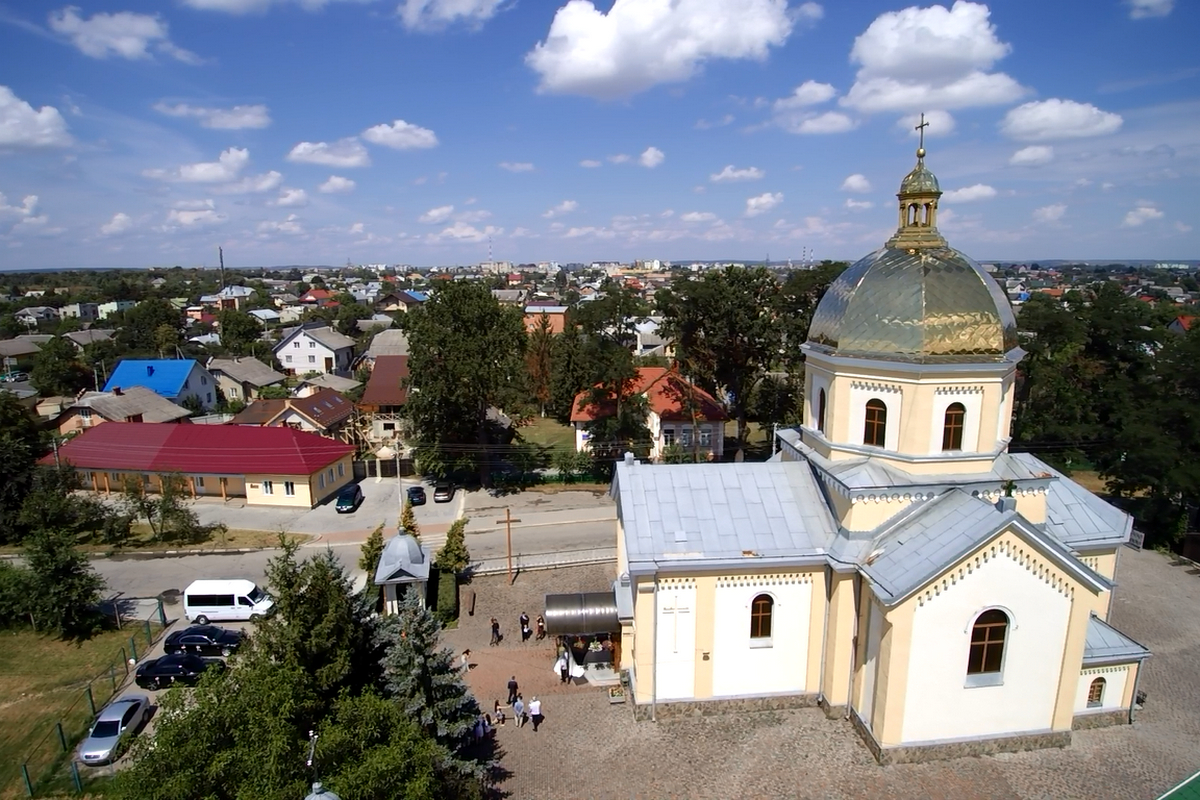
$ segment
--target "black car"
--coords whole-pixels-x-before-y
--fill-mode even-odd
[[[191,653],[199,655],[220,656],[228,657],[241,646],[244,636],[242,632],[209,625],[198,625],[171,633],[165,640],[164,649],[167,654],[180,653]]]
[[[407,488],[407,498],[410,504],[415,506],[424,505],[427,501],[426,493],[424,487],[418,486],[413,486]]]
[[[176,653],[143,662],[136,670],[135,681],[138,686],[144,689],[161,689],[175,685],[194,686],[206,670],[225,670],[225,663],[218,659],[205,659],[189,653]]]
[[[364,500],[364,496],[360,487],[356,483],[342,490],[337,497],[335,505],[335,509],[337,513],[354,513]]]
[[[455,488],[452,484],[446,483],[440,483],[435,486],[434,495],[434,503],[440,503],[449,502],[453,499],[455,492]]]

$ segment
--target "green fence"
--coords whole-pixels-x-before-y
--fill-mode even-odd
[[[0,764],[0,797],[43,797],[82,793],[86,783],[97,777],[95,768],[81,768],[74,759],[74,749],[87,733],[97,713],[121,692],[136,663],[147,655],[165,628],[165,614],[161,600],[146,618],[122,621],[121,630],[123,642],[104,670],[67,691],[65,704],[54,703],[39,710],[40,730],[33,731],[30,743],[19,763]]]

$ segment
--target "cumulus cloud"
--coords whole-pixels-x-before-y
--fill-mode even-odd
[[[1045,223],[1056,222],[1061,219],[1067,210],[1067,206],[1061,203],[1057,203],[1034,209],[1033,216],[1036,221]]]
[[[7,217],[11,218],[15,217],[21,220],[33,218],[36,210],[39,199],[37,195],[28,195],[23,198],[21,205],[9,205],[6,196],[0,192],[0,218]]]
[[[709,121],[705,119],[697,120],[694,126],[697,130],[706,130],[717,127],[723,127],[733,123],[736,118],[731,114],[725,114],[720,120],[714,121]]]
[[[680,215],[679,219],[683,222],[688,223],[699,223],[712,222],[717,220],[717,214],[710,212],[688,212]]]
[[[833,111],[818,114],[798,115],[786,115],[778,119],[782,127],[789,132],[797,134],[829,134],[840,133],[852,130],[857,127],[858,122],[845,114]]]
[[[420,222],[427,224],[440,224],[450,218],[454,211],[454,205],[445,205],[447,206],[436,207],[431,209],[423,214],[418,218]]]
[[[204,208],[202,209],[172,209],[167,216],[167,231],[173,230],[179,227],[186,228],[196,228],[219,224],[227,221],[228,217],[212,208]]]
[[[1174,8],[1174,0],[1125,0],[1130,10],[1130,18],[1137,19],[1155,18],[1168,16]]]
[[[403,24],[408,30],[427,31],[437,31],[457,23],[462,23],[475,27],[479,26],[495,15],[505,0],[402,0],[397,10]]]
[[[199,57],[171,42],[167,23],[158,16],[130,12],[98,13],[87,19],[81,17],[79,7],[70,6],[50,14],[49,23],[51,30],[68,38],[79,51],[92,58],[103,59],[113,56],[133,60],[151,58],[152,50],[185,63],[196,64],[202,62]]]
[[[1011,103],[1027,91],[1007,74],[987,72],[1011,51],[1011,47],[998,39],[987,5],[957,0],[950,9],[937,5],[926,8],[912,7],[882,14],[856,39],[851,52],[851,61],[859,65],[856,82],[840,103],[864,112],[913,111],[927,108],[948,109]]]
[[[851,198],[847,198],[844,204],[846,208],[853,211],[866,210],[873,208],[873,202],[869,201],[859,201]]]
[[[238,105],[227,109],[223,108],[194,106],[182,103],[173,105],[162,102],[153,105],[155,110],[165,115],[178,118],[193,118],[198,120],[203,127],[222,130],[259,129],[269,127],[271,120],[267,106],[259,104],[253,105]]]
[[[973,185],[945,192],[941,199],[948,202],[970,202],[994,198],[997,194],[997,190],[989,185],[978,183]]]
[[[866,193],[871,191],[871,186],[868,179],[864,175],[855,173],[849,176],[844,180],[841,186],[842,191],[861,193]]]
[[[357,182],[347,178],[335,175],[331,175],[328,179],[319,186],[318,191],[322,193],[331,194],[349,193],[353,191]]]
[[[294,146],[286,157],[290,162],[305,163],[344,168],[369,166],[370,162],[369,154],[364,146],[354,136],[331,143],[321,142],[301,142]]]
[[[182,0],[183,5],[202,10],[223,12],[233,14],[244,14],[262,12],[266,11],[273,5],[297,5],[305,10],[312,11],[320,10],[330,3],[338,2],[342,0]],[[369,2],[369,0],[345,0],[349,2]]]
[[[757,167],[736,168],[732,165],[726,165],[722,171],[710,175],[710,181],[715,183],[759,180],[765,176],[765,172]]]
[[[118,235],[127,231],[133,226],[133,219],[128,215],[122,212],[117,212],[109,222],[101,226],[100,233],[106,236]]]
[[[781,193],[768,193],[770,192],[746,199],[745,217],[754,217],[767,212],[779,205],[783,200],[785,196]]]
[[[502,234],[504,229],[488,225],[483,228],[477,228],[463,221],[456,221],[454,224],[429,237],[430,242],[454,241],[465,242],[481,242],[493,236]]]
[[[257,227],[257,233],[264,235],[268,235],[274,233],[281,233],[293,235],[303,234],[305,231],[299,217],[295,214],[290,214],[282,221],[264,221],[259,223]]]
[[[1001,124],[1001,131],[1010,138],[1029,141],[1039,141],[1097,136],[1116,132],[1124,122],[1120,115],[1103,111],[1091,104],[1053,98],[1048,100],[1029,102],[1009,111]]]
[[[947,136],[954,132],[956,123],[952,115],[945,111],[938,110],[924,111],[924,121],[929,124],[925,132],[938,137]],[[921,114],[917,113],[901,117],[897,122],[897,127],[906,131],[910,138],[919,138],[919,132],[917,128],[921,121]]]
[[[544,218],[551,219],[571,212],[577,209],[578,205],[577,201],[571,200],[565,200],[541,214]]]
[[[71,141],[65,121],[58,109],[48,105],[36,110],[27,102],[18,98],[8,86],[0,85],[0,146],[13,147],[58,147],[70,145]]]
[[[650,146],[639,156],[639,163],[644,167],[652,169],[660,165],[665,159],[665,153],[656,147]]]
[[[275,170],[262,174],[245,177],[238,181],[214,188],[214,190],[223,194],[240,194],[261,193],[271,191],[278,187],[282,181],[283,175]]]
[[[627,154],[615,154],[607,157],[607,159],[610,163],[617,164],[622,164],[630,162],[633,159]]]
[[[1036,166],[1048,163],[1054,159],[1054,151],[1052,146],[1037,145],[1026,147],[1015,152],[1009,159],[1009,164],[1016,166]]]
[[[832,85],[817,82],[809,80],[797,87],[790,96],[776,100],[772,106],[775,124],[789,132],[797,134],[829,134],[845,132],[854,129],[858,123],[846,114],[833,111],[818,113],[809,107],[828,101],[836,95],[836,91]]]
[[[143,171],[145,176],[161,180],[191,183],[225,183],[235,181],[244,167],[249,163],[249,151],[244,148],[229,148],[221,153],[216,161],[186,164],[172,170],[154,169]]]
[[[535,168],[534,164],[527,162],[511,162],[505,161],[498,164],[500,168],[513,173],[532,172]]]
[[[659,84],[684,82],[699,72],[707,61],[721,59],[765,61],[771,47],[783,46],[797,24],[810,24],[824,15],[820,5],[810,2],[790,11],[786,0],[677,0],[673,2],[643,2],[639,0],[616,0],[606,14],[589,0],[571,0],[557,10],[547,36],[526,55],[525,63],[539,75],[538,92],[582,95],[605,100],[630,96]]]
[[[1147,222],[1163,218],[1164,212],[1155,208],[1151,202],[1143,200],[1138,200],[1134,209],[1130,210],[1125,216],[1122,223],[1122,227],[1139,227]]]
[[[272,202],[272,205],[283,207],[302,207],[308,205],[308,197],[306,191],[300,188],[284,188],[277,199]]]
[[[597,168],[603,165],[601,161],[590,159],[586,159],[581,161],[580,162],[580,166],[586,168]]]
[[[776,100],[773,107],[777,111],[795,109],[823,103],[833,98],[836,94],[836,90],[832,85],[809,80],[801,84],[787,97]]]
[[[362,138],[371,143],[399,150],[424,149],[435,147],[438,143],[437,137],[433,131],[397,118],[393,123],[376,125],[363,131]]]

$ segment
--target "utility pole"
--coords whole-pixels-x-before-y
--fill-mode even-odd
[[[219,256],[219,267],[221,288],[225,289],[225,276],[223,258],[223,248],[219,246],[218,248]]]
[[[496,524],[505,523],[506,527],[507,553],[507,566],[508,578],[510,585],[513,583],[512,550],[512,539],[511,534],[513,522],[521,523],[521,519],[513,519],[511,516],[511,508],[506,506],[506,515],[505,519],[495,521]]]

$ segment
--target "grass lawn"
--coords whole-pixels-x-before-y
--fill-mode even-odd
[[[107,632],[81,643],[66,642],[29,631],[0,632],[0,796],[25,796],[19,766],[27,759],[31,778],[36,782],[62,752],[54,728],[55,722],[61,721],[70,745],[91,721],[91,711],[85,697],[85,688],[90,680],[104,673],[105,677],[93,683],[93,694],[98,710],[112,694],[112,682],[107,676],[108,668],[115,663],[118,688],[124,679],[125,671],[119,664],[122,646],[127,648],[130,634],[139,635],[138,648],[145,648],[145,637],[134,633],[135,629],[127,626],[125,630]]]
[[[556,451],[575,448],[575,433],[572,427],[560,424],[551,417],[535,418],[530,424],[519,428],[519,434],[524,440]]]

